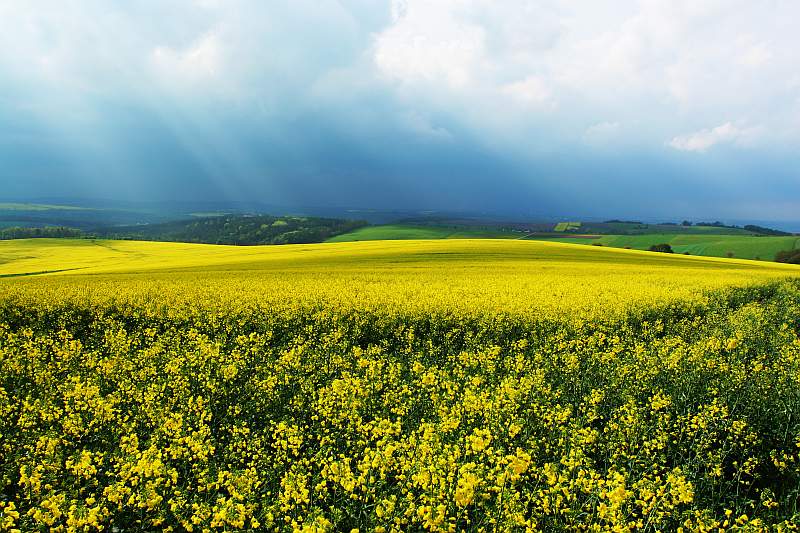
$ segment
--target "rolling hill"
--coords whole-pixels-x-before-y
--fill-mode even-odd
[[[749,259],[773,260],[779,251],[790,250],[800,247],[800,236],[770,236],[714,234],[704,235],[664,234],[646,234],[644,235],[585,235],[570,237],[529,237],[533,239],[540,238],[558,242],[599,245],[620,248],[628,248],[646,250],[651,246],[663,243],[670,244],[675,253],[687,253],[693,255],[721,257],[733,257]]]
[[[675,253],[715,257],[731,257],[772,261],[778,252],[800,247],[800,237],[792,235],[776,235],[761,233],[737,227],[702,225],[683,226],[672,224],[644,224],[633,222],[611,222],[597,223],[567,222],[555,224],[508,224],[484,227],[474,225],[412,224],[400,224],[368,226],[333,237],[327,242],[344,242],[377,240],[450,239],[470,239],[474,238],[535,240],[645,250],[654,245],[665,243],[670,244]]]
[[[706,289],[745,284],[797,274],[800,270],[795,266],[740,260],[692,257],[549,242],[485,239],[407,240],[250,247],[131,241],[39,239],[0,242],[0,274],[8,281],[25,279],[25,290],[50,286],[62,291],[107,283],[121,286],[108,294],[120,295],[157,288],[165,294],[182,294],[181,299],[217,302],[228,300],[216,292],[220,291],[242,301],[333,301],[345,306],[373,306],[490,309],[527,313],[553,309],[620,311],[632,302],[669,301],[696,295]],[[127,283],[130,279],[148,279],[153,283]],[[228,290],[230,283],[241,287],[237,290]]]

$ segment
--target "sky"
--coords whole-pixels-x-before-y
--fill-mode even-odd
[[[800,4],[794,0],[391,0],[131,0],[120,2],[98,0],[0,0],[0,195],[11,197],[109,198],[130,200],[257,201],[266,204],[514,213],[531,217],[564,216],[785,220],[800,220],[800,51]]]

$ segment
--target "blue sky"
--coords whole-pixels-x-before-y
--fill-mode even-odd
[[[574,2],[566,0],[320,0],[30,1],[0,1],[0,182],[7,197],[63,196],[126,199],[257,200],[267,204],[494,211],[538,215],[796,220],[800,218],[800,41],[796,29],[800,5],[792,0],[659,0]]]

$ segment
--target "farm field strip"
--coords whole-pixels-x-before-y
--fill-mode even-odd
[[[655,301],[667,302],[700,297],[703,291],[736,285],[746,285],[798,274],[796,266],[738,260],[677,256],[545,242],[482,239],[473,240],[391,241],[331,244],[243,247],[122,241],[53,240],[0,242],[0,272],[7,292],[55,291],[65,296],[90,291],[122,297],[139,298],[146,293],[158,300],[158,293],[183,302],[199,301],[223,305],[233,295],[241,302],[327,304],[348,307],[445,310],[451,309],[534,314],[556,309],[569,310],[572,315],[617,313],[629,306]],[[114,286],[115,290],[94,289]]]
[[[410,240],[433,239],[473,239],[478,238],[501,239],[511,239],[518,238],[525,234],[520,232],[458,228],[454,228],[434,226],[387,225],[369,226],[330,238],[325,242],[342,242],[384,240]]]

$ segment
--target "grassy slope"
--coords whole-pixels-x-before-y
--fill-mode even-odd
[[[410,240],[433,239],[458,239],[481,238],[511,239],[520,237],[524,234],[511,232],[461,228],[457,229],[449,227],[397,225],[383,225],[379,226],[370,226],[358,229],[354,231],[331,238],[326,242],[343,242],[385,240]]]
[[[40,289],[63,295],[99,292],[133,298],[145,297],[157,301],[220,305],[234,298],[237,305],[269,301],[283,306],[286,302],[333,302],[337,305],[401,309],[434,308],[507,311],[516,313],[565,311],[569,314],[608,314],[632,304],[659,302],[696,296],[701,290],[753,283],[784,276],[800,276],[800,268],[781,264],[674,255],[546,242],[484,239],[462,240],[379,241],[354,243],[245,247],[123,241],[54,240],[0,241],[0,290],[18,289],[27,296]]]
[[[598,235],[586,237],[529,237],[530,240],[545,240],[557,242],[577,244],[590,244],[597,243],[610,247],[623,248],[628,247],[639,250],[646,250],[654,244],[669,243],[677,253],[715,257],[726,257],[729,251],[737,258],[750,259],[773,260],[778,251],[800,247],[800,238],[791,236],[769,236],[757,237],[744,230],[709,226],[673,227],[652,225],[653,233],[637,235]],[[502,231],[459,229],[443,226],[382,225],[371,226],[331,238],[326,242],[340,242],[384,240],[457,239],[488,238],[514,239],[523,237],[522,233]],[[617,224],[619,232],[630,230],[630,224]],[[614,224],[604,224],[610,228]]]
[[[732,252],[734,257],[748,259],[760,258],[764,260],[773,260],[777,251],[793,249],[800,246],[800,238],[792,236],[763,236],[765,237],[730,235],[689,235],[667,234],[650,234],[646,235],[614,235],[598,236],[594,238],[578,238],[560,237],[548,240],[560,242],[580,244],[591,244],[598,243],[606,246],[622,248],[627,246],[635,249],[644,250],[655,244],[664,243],[670,244],[676,253],[687,252],[694,255],[725,257],[728,252]]]

